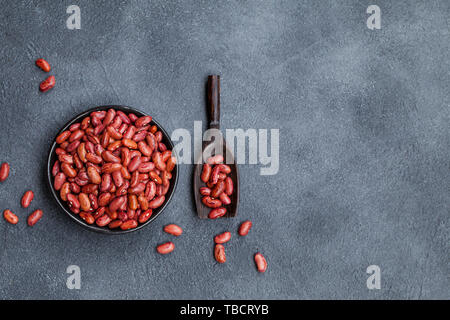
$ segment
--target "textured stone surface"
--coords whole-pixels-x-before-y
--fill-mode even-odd
[[[0,299],[80,299],[262,298],[279,299],[320,298],[449,298],[449,194],[450,47],[448,25],[449,1],[375,1],[382,9],[382,30],[370,31],[366,26],[366,8],[374,1],[78,1],[82,11],[82,30],[70,31],[64,26],[70,1],[0,1],[0,111],[0,161],[8,161],[13,168],[9,179],[0,185],[0,209],[11,208],[21,219],[16,227],[0,221]],[[280,170],[277,176],[259,176],[259,166],[241,165],[241,201],[238,219],[200,222],[196,217],[191,194],[192,166],[182,165],[177,192],[164,214],[148,227],[136,233],[116,237],[87,232],[65,216],[47,190],[45,168],[48,148],[60,127],[74,115],[96,105],[123,104],[150,112],[170,132],[179,127],[192,131],[194,120],[205,120],[204,82],[209,72],[222,75],[222,128],[280,128]],[[161,231],[165,224],[175,222],[186,231],[176,242],[176,251],[167,257],[156,254],[155,245],[173,238]],[[219,266],[213,259],[213,235],[228,229],[233,232],[233,240],[226,246],[229,263]],[[37,86],[47,75],[34,66],[34,59],[45,56],[51,64],[58,83],[52,91],[41,95]],[[382,289],[369,291],[366,287],[366,268],[373,263],[382,269]],[[82,290],[66,289],[66,268],[73,263],[82,268]],[[255,271],[252,255],[259,250],[266,255],[270,267],[264,276]],[[33,228],[26,227],[26,215],[37,207],[44,209],[44,219]],[[235,231],[243,219],[253,219],[255,225],[248,237],[239,239]],[[20,196],[30,187],[37,194],[29,210],[20,209]]]

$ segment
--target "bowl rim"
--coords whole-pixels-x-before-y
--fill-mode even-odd
[[[104,234],[112,235],[125,234],[140,230],[154,221],[158,217],[159,217],[170,202],[176,190],[179,173],[179,165],[177,160],[174,170],[175,175],[172,179],[173,187],[166,198],[164,203],[161,207],[157,208],[157,212],[152,214],[151,218],[143,224],[139,224],[136,228],[126,230],[116,229],[110,229],[106,227],[100,227],[95,224],[89,225],[77,215],[68,210],[59,197],[59,193],[54,189],[53,182],[52,169],[54,162],[52,164],[52,159],[55,154],[55,150],[57,146],[56,137],[63,132],[67,130],[73,124],[79,121],[93,112],[113,109],[127,112],[135,113],[142,116],[148,116],[147,113],[135,108],[123,105],[104,105],[91,108],[78,114],[66,123],[54,138],[48,153],[47,164],[47,181],[53,197],[61,208],[69,217],[80,225],[91,231]],[[163,138],[168,141],[172,155],[178,159],[172,140],[164,128],[152,117],[152,124],[156,125],[163,135]]]

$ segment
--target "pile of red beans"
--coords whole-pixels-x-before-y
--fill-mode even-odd
[[[228,165],[221,163],[225,160],[222,155],[217,155],[213,157],[210,157],[204,165],[202,170],[201,179],[206,185],[206,187],[202,187],[198,190],[202,196],[202,203],[206,206],[212,209],[208,216],[211,219],[215,219],[223,216],[227,213],[227,209],[223,206],[231,204],[231,200],[230,197],[233,193],[234,186],[233,181],[228,175],[231,171],[231,169]]]
[[[162,206],[165,201],[165,196],[169,189],[173,170],[176,164],[176,159],[162,141],[163,134],[155,125],[151,125],[152,116],[139,117],[132,113],[126,114],[119,110],[110,109],[106,111],[95,111],[78,123],[73,124],[55,139],[58,146],[55,150],[58,160],[53,164],[54,187],[60,194],[60,198],[67,203],[72,212],[79,215],[87,224],[95,224],[100,227],[118,228],[125,230],[135,228],[149,220],[152,215],[152,210]]]

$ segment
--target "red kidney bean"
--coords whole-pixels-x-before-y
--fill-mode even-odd
[[[75,166],[78,169],[82,169],[84,166],[83,162],[80,159],[77,154],[74,154],[73,159]]]
[[[98,200],[97,196],[93,193],[90,193],[88,196],[91,204],[91,208],[94,210],[97,210],[98,208]]]
[[[137,210],[138,208],[138,201],[136,195],[131,194],[129,195],[128,196],[128,205],[129,209],[133,210]]]
[[[153,151],[144,141],[140,141],[139,143],[138,141],[138,148],[143,155],[150,157]]]
[[[81,192],[88,194],[93,194],[98,193],[98,185],[94,184],[87,184],[81,188]]]
[[[59,172],[55,177],[54,182],[54,186],[55,190],[59,191],[66,180],[66,176],[63,172]]]
[[[128,220],[128,216],[126,212],[124,211],[118,211],[118,216],[117,218],[123,222],[126,222],[124,221]]]
[[[61,144],[64,142],[70,137],[71,133],[70,131],[65,131],[63,132],[59,135],[58,136],[56,139],[56,143]]]
[[[157,184],[161,185],[163,182],[160,176],[154,171],[150,171],[149,174],[150,179],[156,183]]]
[[[109,215],[105,214],[104,214],[95,220],[96,224],[100,227],[103,227],[109,224],[112,220]]]
[[[34,195],[33,191],[29,190],[30,191],[26,191],[21,200],[21,206],[24,208],[28,208],[34,198]]]
[[[107,149],[110,151],[114,151],[118,149],[118,148],[122,146],[122,140],[117,140],[119,141],[115,141],[111,143],[107,146]]]
[[[225,180],[227,177],[227,175],[221,172],[219,172],[218,177],[219,180]]]
[[[62,148],[56,148],[55,151],[56,155],[58,155],[58,156],[62,154],[67,154],[67,152]]]
[[[91,120],[89,116],[87,117],[86,117],[82,120],[80,128],[83,130],[86,130],[89,126],[91,124]]]
[[[4,162],[0,167],[0,182],[2,182],[6,180],[8,178],[10,170],[10,167],[8,163]],[[51,171],[54,173],[55,171],[56,170]],[[56,175],[55,173],[54,175]]]
[[[128,166],[128,171],[131,172],[132,172],[138,169],[142,162],[141,157],[139,156],[135,156],[130,162],[130,164]]]
[[[149,209],[149,203],[146,197],[143,194],[138,197],[138,201],[141,209],[144,210],[144,211]]]
[[[113,126],[109,126],[106,128],[108,133],[110,137],[116,140],[122,139],[122,136]]]
[[[223,163],[224,159],[223,155],[216,155],[207,159],[207,164],[214,165]]]
[[[175,224],[169,224],[164,227],[164,232],[168,233],[175,236],[180,236],[183,232],[182,228]]]
[[[145,131],[139,131],[141,132],[136,132],[133,136],[131,141],[135,143],[135,144],[130,143],[133,147],[133,149],[136,149],[137,147],[137,143],[142,141],[145,140],[146,136],[147,136],[147,132]]]
[[[113,220],[118,219],[118,215],[117,211],[114,211],[114,212],[108,209],[110,208],[106,207],[105,210],[106,215],[110,217],[112,221]]]
[[[224,173],[227,174],[231,173],[231,169],[230,166],[229,166],[225,164],[218,164],[217,166],[219,169],[219,171]]]
[[[128,190],[128,193],[133,194],[139,195],[140,194],[145,191],[146,186],[147,185],[143,183],[139,183],[134,187],[133,187]]]
[[[122,142],[123,146],[124,146],[130,149],[136,149],[138,148],[138,144],[133,140],[129,139],[123,139]]]
[[[257,269],[259,272],[264,273],[267,269],[267,262],[265,258],[262,254],[258,252],[258,253],[255,254],[254,258]]]
[[[94,147],[94,151],[96,155],[102,157],[102,156],[105,151],[105,150],[101,144],[96,144]]]
[[[17,224],[19,220],[17,216],[11,210],[7,209],[3,212],[4,219],[11,224]]]
[[[90,211],[91,207],[91,203],[88,195],[84,193],[80,193],[78,196],[78,197],[80,204],[80,209],[83,211]]]
[[[108,225],[109,228],[111,229],[115,229],[119,227],[120,227],[123,222],[120,220],[113,220],[115,221],[111,221]]]
[[[238,234],[241,236],[246,236],[249,232],[252,226],[252,222],[249,220],[247,220],[242,223],[239,229]]]
[[[162,133],[161,131],[157,131],[154,135],[156,139],[157,142],[161,142],[162,138]]]
[[[111,201],[109,205],[109,210],[112,212],[114,212],[120,209],[121,206],[127,201],[127,197],[123,196],[120,196]]]
[[[56,160],[52,168],[52,176],[55,177],[60,171],[59,161],[57,160]],[[1,168],[0,171],[0,181],[2,181],[1,178]]]
[[[121,126],[122,122],[122,119],[120,117],[116,116],[113,121],[110,125],[112,127],[116,129],[117,129]]]
[[[102,157],[99,156],[94,153],[87,153],[86,156],[87,161],[92,162],[90,163],[98,164],[102,163]]]
[[[172,172],[175,167],[176,163],[176,158],[171,156],[167,161],[166,164],[166,169],[168,172]]]
[[[120,225],[120,228],[123,230],[127,230],[132,229],[137,227],[138,223],[137,221],[133,220],[128,220],[124,222]]]
[[[138,118],[135,122],[135,126],[139,128],[140,127],[142,127],[148,124],[152,121],[152,117],[150,116],[145,116]]]
[[[87,169],[87,173],[90,181],[94,184],[100,184],[102,181],[102,179],[100,175],[96,169],[94,168],[96,167],[88,167]]]
[[[80,212],[79,216],[88,224],[91,225],[95,222],[95,217],[94,219],[93,215],[88,212]]]
[[[65,154],[62,154],[58,155],[58,158],[60,163],[65,163],[72,164],[74,163],[73,156],[71,155]]]
[[[103,193],[101,193],[98,198],[98,205],[101,207],[107,206],[112,198],[112,197],[111,193],[107,192]]]
[[[144,162],[146,163],[141,163],[138,168],[138,172],[140,172],[144,173],[152,171],[155,167],[154,163],[150,162]]]
[[[225,232],[216,236],[214,239],[215,243],[218,244],[222,244],[227,242],[230,241],[231,237],[231,233],[227,231],[228,232]]]
[[[85,134],[83,130],[82,130],[76,129],[78,130],[73,131],[70,137],[69,138],[69,142],[73,142],[77,140],[80,140],[84,135]]]
[[[222,202],[218,199],[214,199],[209,196],[204,196],[202,199],[202,203],[206,206],[210,208],[218,208],[222,206]]]
[[[116,171],[112,173],[112,176],[114,183],[118,188],[122,186],[124,182],[123,175],[122,177],[121,171]]]
[[[70,191],[73,193],[77,194],[81,192],[81,188],[80,187],[77,183],[73,182],[71,183],[70,184]]]
[[[201,180],[206,183],[209,181],[211,174],[212,169],[210,165],[208,164],[204,164],[201,176]]]
[[[86,142],[85,143],[85,149],[87,153],[89,153],[94,154],[95,152],[95,144],[89,141],[88,141]],[[86,155],[87,154],[83,155],[86,156]]]
[[[128,180],[125,180],[122,186],[118,188],[117,187],[116,196],[120,196],[128,194],[127,193],[129,188],[129,184]],[[115,185],[113,185],[111,186],[115,188]]]
[[[35,61],[36,65],[40,68],[45,72],[49,72],[51,70],[51,66],[50,65],[45,59],[41,58]]]
[[[223,205],[229,205],[231,202],[230,196],[229,198],[225,193],[221,193],[219,197],[219,198]]]
[[[43,215],[43,211],[39,209],[37,210],[36,210],[28,216],[27,222],[29,226],[33,226],[41,219]]]
[[[66,151],[70,153],[76,150],[80,143],[80,141],[78,140],[71,142],[66,148]]]
[[[53,75],[48,77],[45,80],[40,83],[40,91],[45,92],[51,89],[55,86],[55,78]]]
[[[144,223],[148,221],[152,215],[152,209],[148,209],[141,213],[138,218],[139,223],[143,224]]]
[[[70,185],[72,185],[68,182],[65,182],[62,186],[60,190],[60,196],[63,201],[67,201],[67,195],[71,192]]]
[[[162,244],[158,246],[157,247],[157,252],[161,254],[167,254],[171,252],[175,249],[175,245],[171,242],[167,242],[167,243]]]
[[[233,184],[233,180],[229,177],[228,176],[225,180],[225,191],[224,191],[229,197],[233,192],[234,187]]]
[[[134,188],[139,183],[140,179],[139,180],[140,175],[138,171],[134,171],[131,176],[130,185],[130,187]]]
[[[121,163],[121,159],[115,156],[111,151],[107,150],[102,153],[102,157],[104,161],[109,162],[117,163]]]
[[[107,112],[102,124],[105,126],[109,125],[113,120],[115,116],[116,112],[114,109],[109,109]]]
[[[77,172],[70,164],[66,163],[61,163],[61,169],[67,177],[73,178],[77,176]]]
[[[219,179],[220,168],[217,164],[212,170],[211,174],[210,181],[213,185],[217,184],[217,183]]]
[[[112,179],[111,174],[107,173],[104,173],[101,178],[100,191],[103,192],[109,191],[111,187],[112,181]]]
[[[216,208],[211,210],[208,216],[211,219],[216,219],[225,215],[227,211],[226,208],[222,207],[218,208]]]
[[[68,194],[67,195],[67,201],[69,205],[70,208],[79,209],[80,207],[80,203],[77,197],[74,195],[70,193]]]
[[[155,164],[156,168],[162,171],[164,171],[166,168],[166,164],[163,162],[161,153],[156,151],[156,152],[153,153],[152,158],[152,159]]]
[[[156,183],[153,181],[149,181],[146,186],[145,193],[145,195],[150,202],[155,196],[156,194]]]
[[[165,150],[167,151],[162,152],[162,158],[163,162],[167,162],[171,156],[172,154],[173,153],[169,150]]]
[[[131,120],[130,119],[126,114],[119,110],[118,112],[117,110],[117,116],[121,118],[124,123],[129,124],[131,123]]]
[[[97,136],[103,132],[106,126],[102,124],[100,124],[94,128],[92,133]],[[109,138],[109,135],[108,136]]]
[[[69,131],[71,131],[72,132],[78,130],[81,126],[81,124],[79,123],[75,123],[71,125],[70,124]]]
[[[125,139],[129,140],[133,139],[134,136],[136,132],[136,127],[132,126],[129,126],[126,130],[123,135],[123,139]]]
[[[127,169],[127,168],[122,166],[121,171],[120,169],[121,174],[124,179],[129,180],[131,179],[131,175]]]
[[[217,262],[221,263],[221,264],[226,262],[225,248],[224,247],[222,244],[216,244],[214,252],[215,258]]]
[[[158,149],[162,152],[165,152],[167,149],[166,145],[164,143],[160,142],[158,145]]]
[[[209,196],[211,193],[211,189],[206,187],[201,187],[199,190],[200,194],[205,196]]]
[[[149,203],[149,208],[154,209],[158,208],[159,207],[163,204],[165,200],[165,196],[163,195],[160,196],[155,198],[151,201]]]
[[[105,163],[102,167],[102,173],[111,173],[116,171],[120,171],[122,166],[121,164],[117,163]]]
[[[213,189],[211,193],[211,196],[214,198],[218,198],[223,191],[225,190],[225,182],[221,180],[222,181],[218,181],[218,182]]]

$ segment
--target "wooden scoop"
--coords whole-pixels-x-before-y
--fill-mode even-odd
[[[196,163],[194,169],[194,182],[193,180],[194,197],[197,209],[198,216],[203,219],[208,218],[208,214],[212,209],[204,205],[201,200],[203,196],[199,192],[200,187],[206,187],[206,184],[201,180],[201,176],[203,168],[203,153],[214,156],[216,154],[212,151],[218,148],[222,143],[222,154],[225,159],[225,163],[231,167],[231,173],[227,175],[233,180],[234,188],[233,194],[230,196],[231,202],[229,205],[224,206],[227,210],[225,217],[234,217],[237,213],[239,201],[239,172],[233,154],[228,148],[225,140],[221,134],[220,139],[211,141],[203,141],[201,158]],[[220,130],[220,76],[216,75],[208,75],[207,90],[207,106],[209,110],[209,129],[215,129]]]

